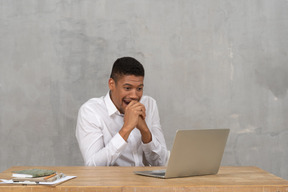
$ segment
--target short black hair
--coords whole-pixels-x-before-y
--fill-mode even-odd
[[[114,63],[112,69],[110,77],[111,78],[116,82],[121,76],[125,75],[129,75],[142,76],[144,77],[145,73],[143,65],[138,61],[134,58],[130,57],[121,57],[123,58],[118,58]]]

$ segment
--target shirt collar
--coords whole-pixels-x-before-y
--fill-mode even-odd
[[[106,107],[108,111],[109,116],[112,116],[114,114],[121,115],[120,113],[112,101],[110,97],[110,92],[109,90],[104,99],[106,106]]]

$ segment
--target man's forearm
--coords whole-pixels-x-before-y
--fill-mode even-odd
[[[127,141],[130,134],[133,129],[129,128],[130,127],[123,126],[119,132],[120,136],[126,141]]]
[[[142,142],[145,144],[151,142],[152,140],[152,135],[150,131],[149,132],[149,128],[148,131],[142,131],[140,130],[142,136],[141,139],[142,137]]]
[[[152,140],[152,135],[146,123],[144,118],[140,117],[139,118],[137,128],[138,128],[140,132],[142,137],[141,138],[143,143],[146,143],[144,144],[151,142]]]

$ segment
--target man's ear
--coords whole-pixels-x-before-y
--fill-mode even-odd
[[[108,84],[109,88],[111,91],[115,89],[115,83],[114,79],[110,78],[109,77]]]

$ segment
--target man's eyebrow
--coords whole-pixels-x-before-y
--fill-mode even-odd
[[[124,86],[134,86],[132,84],[126,83],[124,84],[122,85]],[[137,87],[143,86],[144,88],[144,84],[141,84],[138,86]]]
[[[132,85],[128,83],[124,83],[126,84],[123,84],[123,86],[132,86]]]

